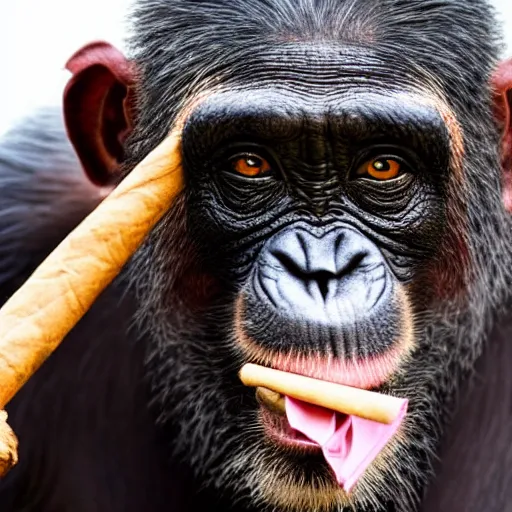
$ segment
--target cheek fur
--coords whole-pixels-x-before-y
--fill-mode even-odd
[[[196,245],[189,234],[187,223],[185,198],[182,194],[177,200],[173,208],[151,236],[150,242],[136,259],[143,262],[145,257],[150,257],[153,262],[154,269],[146,275],[146,282],[139,282],[141,286],[153,286],[153,293],[162,310],[173,311],[180,310],[192,313],[198,313],[205,310],[211,304],[219,289],[217,281],[206,269],[199,255]]]
[[[436,256],[426,268],[423,277],[419,276],[416,282],[414,295],[422,297],[425,302],[429,300],[442,303],[446,301],[462,298],[467,294],[467,287],[472,270],[471,256],[467,238],[468,228],[468,221],[465,203],[466,199],[461,197],[464,184],[453,175],[448,190],[449,197],[446,215],[446,222],[447,230],[443,238]]]

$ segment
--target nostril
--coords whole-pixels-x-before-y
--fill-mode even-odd
[[[362,262],[368,254],[365,252],[358,252],[352,256],[349,260],[342,268],[337,271],[337,277],[341,277],[345,275],[349,275],[356,271],[360,267]]]
[[[335,275],[327,271],[319,271],[310,275],[309,277],[312,281],[316,282],[321,295],[324,302],[326,301],[329,290],[329,282],[337,277]]]
[[[315,283],[324,301],[326,300],[331,286],[331,282],[339,280],[346,276],[350,275],[358,269],[367,255],[365,252],[359,252],[353,255],[339,268],[334,272],[330,270],[319,270],[311,271],[306,268],[290,254],[284,251],[276,250],[271,253],[285,272],[310,285]]]
[[[296,277],[303,279],[305,279],[308,274],[307,270],[301,267],[301,265],[289,255],[287,253],[279,251],[274,251],[273,255],[287,272]]]

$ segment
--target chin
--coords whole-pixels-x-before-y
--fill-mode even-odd
[[[406,480],[402,481],[400,475],[403,469],[400,459],[406,449],[407,441],[402,431],[384,448],[368,468],[349,494],[340,487],[318,448],[306,438],[291,429],[284,418],[279,418],[261,405],[255,414],[256,418],[252,431],[258,430],[258,441],[249,448],[243,449],[225,465],[225,476],[217,484],[228,487],[241,497],[249,495],[258,502],[263,509],[296,512],[308,511],[315,512],[334,512],[346,508],[350,510],[377,510],[385,504],[387,499],[396,498],[397,493],[404,494],[402,510],[414,511],[415,491]],[[244,470],[236,472],[235,466]],[[233,460],[239,461],[233,465]]]

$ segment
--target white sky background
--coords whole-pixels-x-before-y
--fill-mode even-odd
[[[122,49],[125,30],[124,18],[128,12],[130,0],[0,0],[0,134],[4,132],[16,119],[40,105],[59,103],[62,89],[68,75],[63,70],[63,66],[68,57],[83,44],[95,39],[103,39],[109,41]],[[505,22],[505,30],[508,46],[508,55],[512,55],[512,0],[493,0]]]

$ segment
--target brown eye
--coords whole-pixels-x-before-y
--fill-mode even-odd
[[[232,162],[233,168],[236,172],[244,176],[251,177],[255,177],[271,171],[271,167],[269,163],[265,159],[255,155],[246,155],[246,156],[236,159]]]
[[[393,159],[378,158],[366,162],[358,169],[357,174],[361,176],[369,176],[377,180],[385,181],[386,180],[390,180],[400,175],[403,170],[401,163]]]

